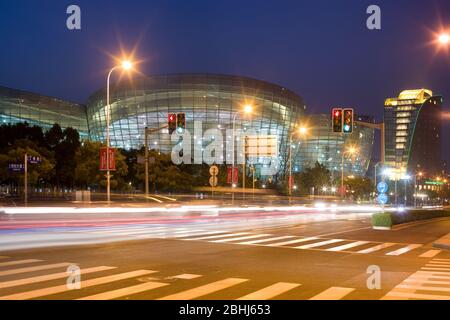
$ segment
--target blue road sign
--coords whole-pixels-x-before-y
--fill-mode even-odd
[[[24,170],[24,166],[23,164],[19,164],[11,163],[12,164],[8,164],[8,170],[11,172],[23,172]]]
[[[388,199],[388,198],[387,194],[383,193],[380,193],[378,196],[377,200],[379,204],[383,205],[387,203]]]
[[[379,193],[386,193],[388,190],[388,184],[386,182],[382,181],[377,184],[377,189]]]

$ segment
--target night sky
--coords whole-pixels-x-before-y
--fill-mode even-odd
[[[120,55],[121,51],[135,51],[135,57],[142,61],[138,70],[147,75],[164,73],[205,72],[244,75],[282,85],[296,92],[303,97],[310,112],[327,112],[335,105],[354,107],[358,113],[372,114],[381,121],[384,98],[397,96],[402,89],[427,87],[446,98],[445,107],[450,106],[450,51],[440,50],[432,43],[434,32],[445,28],[450,30],[450,0],[397,0],[393,1],[337,0],[282,1],[255,0],[182,0],[150,1],[127,0],[76,0],[70,1],[52,0],[1,0],[0,5],[0,85],[58,97],[84,104],[88,96],[104,85],[107,71],[113,64],[112,55]],[[81,6],[82,28],[79,32],[66,29],[66,7],[72,4]],[[366,26],[366,7],[374,3],[381,7],[382,30],[368,30]],[[447,137],[450,131],[447,123],[443,135]],[[450,160],[450,152],[446,150],[446,158]]]

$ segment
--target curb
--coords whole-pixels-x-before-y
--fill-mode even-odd
[[[450,233],[445,236],[439,239],[432,244],[433,247],[441,249],[450,250]]]

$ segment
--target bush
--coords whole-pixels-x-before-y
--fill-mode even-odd
[[[384,227],[392,227],[393,224],[392,217],[391,213],[385,212],[381,213],[377,213],[372,216],[372,224],[373,226]]]

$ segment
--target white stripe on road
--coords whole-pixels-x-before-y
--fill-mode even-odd
[[[396,287],[396,288],[414,290],[432,291],[449,292],[450,292],[450,288],[444,287],[437,287],[418,285],[413,285],[401,284],[397,286]],[[450,300],[450,295],[449,298]]]
[[[304,242],[311,241],[319,239],[320,238],[314,237],[307,237],[309,238],[304,238],[298,239],[282,242],[271,244],[267,245],[270,246],[281,246],[298,243]]]
[[[446,285],[450,285],[450,281],[434,280],[429,280],[429,278],[428,277],[424,278],[416,277],[411,277],[409,278],[404,280],[404,282],[410,283],[421,284],[425,284],[423,283],[430,284],[437,284]]]
[[[347,250],[347,249],[362,245],[369,243],[368,241],[357,241],[348,244],[335,247],[327,249],[325,250],[330,251],[338,251]]]
[[[450,259],[440,258],[437,258],[433,259],[433,261],[450,261]]]
[[[72,290],[68,288],[66,284],[62,285],[40,289],[24,292],[19,293],[0,297],[0,300],[24,300],[29,299],[61,293]],[[104,284],[112,282],[131,278],[139,276],[146,275],[157,272],[158,271],[146,270],[138,270],[136,271],[128,272],[119,274],[86,280],[83,280],[81,284],[83,288]]]
[[[440,250],[429,250],[427,251],[419,256],[419,257],[428,258],[432,258],[434,257],[442,251]]]
[[[263,237],[270,236],[270,234],[260,234],[256,235],[246,236],[234,238],[230,238],[218,240],[214,240],[210,242],[218,243],[229,242],[233,241],[237,241],[249,239],[259,238]]]
[[[18,286],[32,284],[57,279],[66,278],[70,275],[66,272],[57,273],[40,276],[33,277],[15,280],[0,282],[0,289],[8,288]],[[100,266],[98,267],[94,267],[85,269],[81,269],[81,275],[114,269],[117,267]]]
[[[403,254],[420,247],[423,245],[419,244],[410,244],[400,249],[386,253],[386,255],[395,256],[397,256]]]
[[[185,240],[203,240],[219,238],[230,237],[241,235],[247,235],[251,233],[246,232],[242,232],[240,233],[230,233],[222,235],[211,236],[196,238],[182,239]]]
[[[446,271],[450,271],[450,268],[446,268],[434,267],[424,267],[420,269],[425,270],[431,270]]]
[[[252,293],[246,295],[237,299],[238,300],[267,300],[277,296],[281,294],[291,290],[301,285],[296,283],[291,283],[279,282]]]
[[[357,253],[362,254],[367,254],[371,253],[387,248],[395,245],[395,243],[385,243],[381,244],[365,249],[362,250],[357,252]]]
[[[322,241],[310,244],[299,246],[295,247],[295,249],[307,249],[314,248],[330,244],[338,242],[341,242],[345,240],[339,239],[329,239],[331,240]]]
[[[37,262],[41,262],[43,260],[32,259],[28,259],[26,260],[19,260],[6,262],[0,263],[0,267],[6,266],[10,266],[22,264],[25,264]]]
[[[248,281],[248,279],[234,278],[228,278],[223,280],[218,281],[198,287],[167,296],[157,299],[160,300],[189,300],[193,299],[213,293],[239,284]]]
[[[165,286],[170,285],[166,283],[152,282],[148,282],[140,284],[133,286],[127,287],[115,290],[88,296],[76,300],[109,300],[127,296],[147,291]]]
[[[356,289],[352,288],[336,287],[332,287],[311,298],[309,299],[312,300],[339,300],[341,299]]]
[[[425,275],[436,276],[450,276],[450,272],[434,271],[418,271],[417,274]]]
[[[265,239],[255,240],[243,242],[238,243],[236,244],[246,245],[257,244],[267,242],[284,239],[290,238],[294,238],[294,236],[279,236],[281,237],[277,237]]]
[[[193,274],[181,274],[179,275],[174,276],[168,278],[170,279],[180,279],[189,280],[201,277],[201,275]]]
[[[391,300],[389,299],[399,300],[399,298],[414,299],[439,300],[450,300],[450,296],[437,295],[425,294],[419,294],[406,292],[396,291],[391,291],[380,300]]]
[[[0,271],[0,276],[11,275],[23,273],[38,271],[56,268],[62,267],[66,267],[73,264],[74,263],[57,263],[55,264],[43,265],[32,267],[27,267],[2,271]]]
[[[427,262],[429,263],[427,264],[431,264],[444,265],[450,265],[450,262],[440,261],[436,261],[432,260]]]
[[[449,268],[450,266],[449,264],[433,263],[428,263],[424,266],[427,267],[438,267]]]

